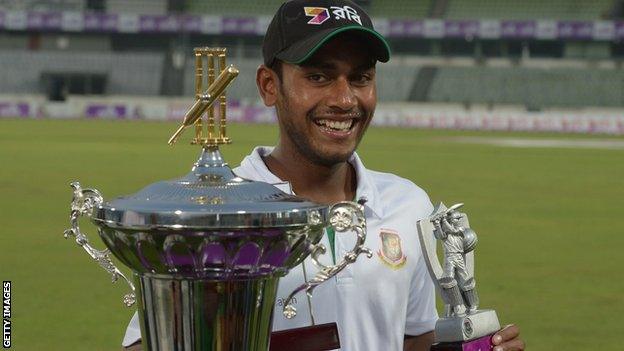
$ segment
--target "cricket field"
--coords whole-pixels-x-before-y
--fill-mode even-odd
[[[448,204],[464,201],[472,226],[479,236],[476,259],[476,276],[482,307],[496,309],[502,324],[517,323],[530,350],[621,350],[624,305],[624,138],[575,135],[433,131],[371,127],[358,150],[368,168],[394,173],[411,180],[426,190],[434,202],[443,201]],[[132,193],[155,181],[178,177],[188,172],[199,151],[197,147],[188,145],[192,132],[190,128],[175,147],[168,146],[166,141],[176,127],[175,123],[135,121],[56,120],[24,120],[0,119],[0,278],[12,281],[12,342],[14,350],[118,350],[132,311],[122,304],[122,295],[126,290],[122,283],[111,284],[110,277],[71,240],[64,240],[63,231],[69,226],[70,182],[77,180],[84,186],[98,188],[107,199]],[[231,125],[228,131],[235,143],[221,148],[225,158],[233,167],[256,145],[273,145],[278,135],[274,125]],[[93,227],[85,220],[82,225],[96,248],[104,248]],[[520,144],[505,141],[524,140]]]

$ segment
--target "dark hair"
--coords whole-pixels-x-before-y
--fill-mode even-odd
[[[283,61],[279,60],[280,59],[275,59],[268,68],[269,68],[274,71],[277,75],[280,81],[280,85],[282,84],[283,74]]]

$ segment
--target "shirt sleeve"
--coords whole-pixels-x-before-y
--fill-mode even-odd
[[[139,323],[138,314],[139,313],[135,312],[128,325],[122,344],[123,347],[127,347],[133,344],[141,339],[140,327]]]
[[[436,308],[435,291],[434,283],[428,271],[421,249],[419,241],[417,240],[416,250],[419,258],[415,268],[415,273],[412,277],[408,301],[405,330],[405,334],[414,336],[423,334],[434,330],[438,316]],[[419,200],[420,218],[426,218],[433,210],[433,205],[425,192],[420,190],[414,198]]]
[[[433,282],[428,273],[423,257],[421,256],[417,264],[416,273],[412,278],[408,303],[405,330],[405,334],[414,336],[423,334],[434,330],[435,325],[438,318],[435,303],[435,291]]]

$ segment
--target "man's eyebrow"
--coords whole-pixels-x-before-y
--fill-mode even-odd
[[[336,65],[330,62],[316,61],[311,61],[301,65],[302,68],[314,68],[321,69],[334,70],[337,68]]]
[[[355,70],[358,71],[366,71],[375,68],[375,62],[367,62],[356,67]]]
[[[318,62],[311,61],[313,62],[307,62],[301,65],[302,68],[312,68],[330,70],[334,70],[338,68],[334,63],[328,62],[316,61]],[[375,62],[366,62],[354,68],[354,71],[365,71],[375,68]]]

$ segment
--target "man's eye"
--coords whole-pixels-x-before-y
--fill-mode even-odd
[[[373,78],[369,75],[367,74],[363,74],[357,76],[353,78],[354,83],[359,84],[368,84],[372,79]]]
[[[311,74],[307,77],[309,81],[316,82],[323,82],[327,79],[326,78],[324,75],[320,74]]]

